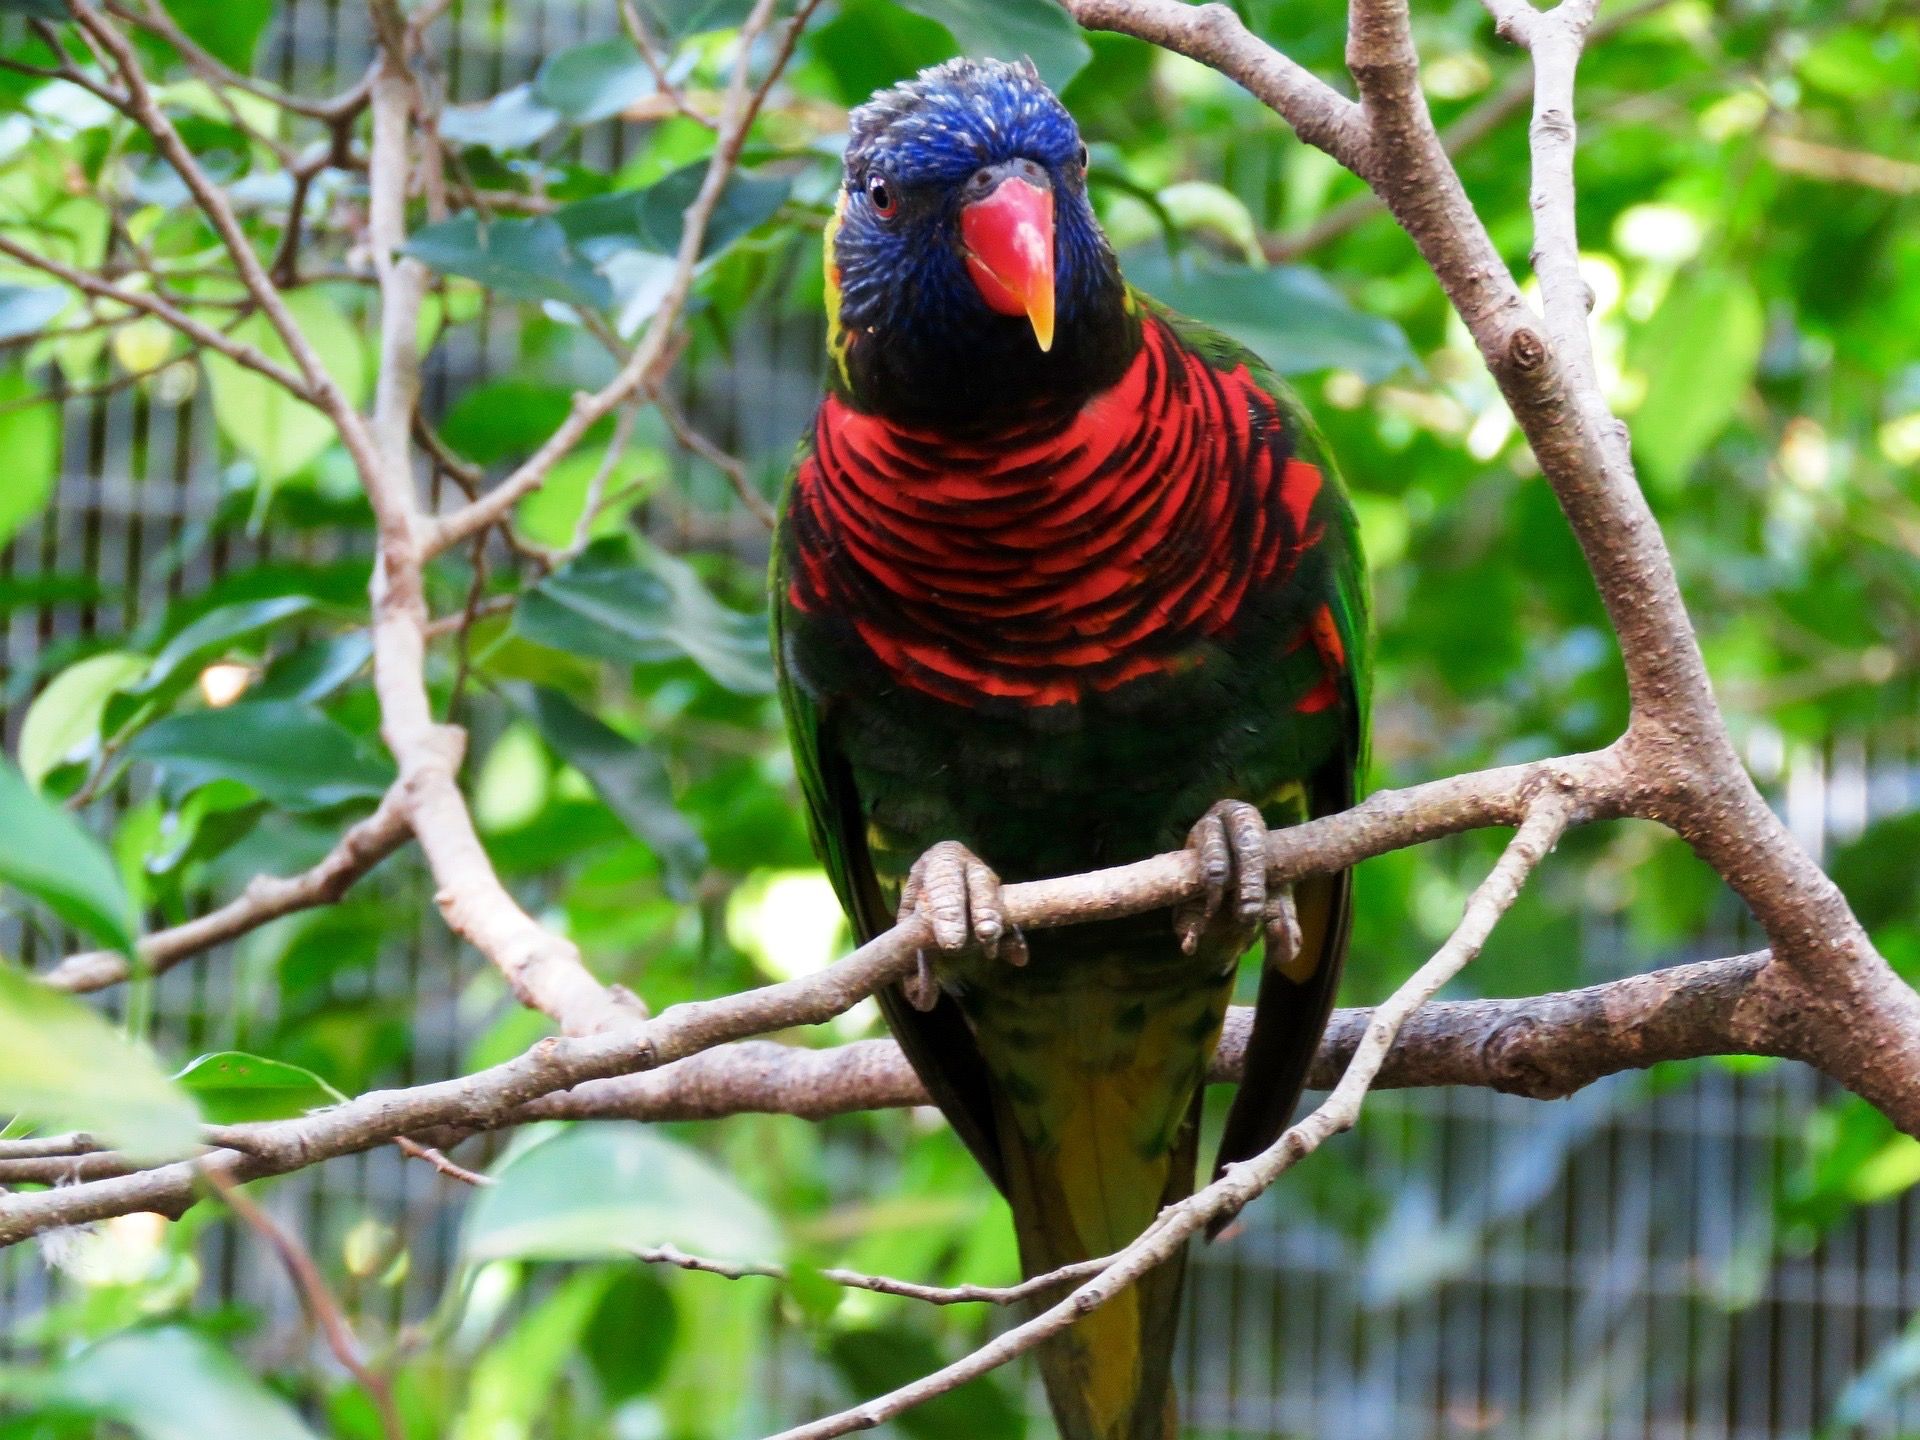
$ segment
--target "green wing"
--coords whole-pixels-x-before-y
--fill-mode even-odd
[[[861,944],[890,928],[895,917],[868,853],[866,817],[849,764],[835,738],[833,701],[812,693],[795,672],[789,647],[797,617],[788,608],[786,516],[783,509],[774,545],[771,604],[772,643],[778,686],[813,845]],[[943,994],[929,1012],[915,1009],[898,986],[889,986],[875,997],[888,1026],[933,1099],[994,1183],[1004,1189],[1003,1168],[985,1062],[957,1003]]]

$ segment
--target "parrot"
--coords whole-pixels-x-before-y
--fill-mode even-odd
[[[1370,606],[1354,511],[1315,427],[1271,369],[1242,345],[1129,287],[1088,199],[1089,152],[1071,115],[1028,61],[951,60],[855,107],[824,245],[828,381],[780,497],[769,580],[775,669],[812,843],[860,940],[918,914],[933,936],[907,978],[876,997],[886,1022],[940,1110],[1008,1203],[1026,1276],[1118,1251],[1196,1185],[1202,1089],[1246,951],[1263,942],[1245,1074],[1225,1120],[1214,1172],[1268,1148],[1290,1121],[1333,1004],[1353,910],[1347,872],[1268,888],[1266,831],[1351,806],[1367,748]],[[1039,1347],[1041,1373],[1061,1440],[1165,1440],[1179,1433],[1172,1373],[1185,1252]],[[1205,892],[1174,910],[1024,932],[1006,916],[1002,883],[1082,873],[1184,848],[1194,853]]]

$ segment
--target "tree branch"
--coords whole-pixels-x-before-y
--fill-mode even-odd
[[[306,871],[292,877],[256,876],[236,900],[186,923],[143,936],[136,949],[141,970],[156,975],[217,945],[233,940],[285,915],[338,901],[356,882],[404,844],[410,833],[403,794],[397,787],[389,791],[373,814],[348,829],[327,856]],[[72,992],[97,991],[127,979],[133,971],[123,954],[101,951],[70,955],[41,978],[51,987]]]

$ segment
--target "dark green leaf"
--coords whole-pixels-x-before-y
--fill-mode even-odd
[[[883,1394],[942,1367],[950,1359],[928,1335],[902,1324],[843,1330],[832,1337],[828,1356],[852,1393],[862,1397]],[[1027,1431],[1026,1415],[1013,1395],[993,1377],[988,1375],[903,1413],[892,1422],[903,1434],[915,1440],[1022,1440]]]
[[[1278,266],[1261,269],[1212,263],[1176,263],[1159,254],[1129,255],[1124,267],[1130,281],[1188,317],[1219,328],[1254,351],[1281,376],[1331,369],[1349,369],[1376,382],[1417,365],[1409,340],[1395,323],[1357,310],[1316,271],[1302,267]]]
[[[0,14],[12,13],[43,19],[62,20],[68,17],[66,5],[60,0],[0,0]]]
[[[904,7],[944,26],[964,53],[976,58],[1031,59],[1047,83],[1058,91],[1089,61],[1091,52],[1078,26],[1055,0],[900,0]]]
[[[34,897],[65,922],[107,944],[130,954],[137,921],[119,874],[103,847],[69,814],[34,792],[11,763],[0,757],[0,856],[0,882]]]
[[[722,686],[741,693],[762,694],[772,689],[771,660],[764,620],[726,608],[709,592],[687,562],[649,547],[639,564],[612,564],[586,557],[542,582],[514,609],[514,628],[528,639],[574,654],[629,663],[657,663],[684,656],[691,659]]]
[[[598,264],[620,252],[637,248],[668,256],[677,252],[684,226],[684,212],[695,198],[707,171],[705,161],[678,169],[644,190],[620,192],[559,207],[552,216],[577,252]],[[764,178],[749,172],[736,172],[722,193],[703,238],[702,256],[713,254],[771,218],[784,203],[792,187],[786,179]]]
[[[465,214],[416,230],[404,249],[437,271],[470,278],[508,297],[533,301],[553,300],[595,309],[605,308],[612,299],[609,283],[569,246],[565,232],[552,216],[496,220],[483,224],[474,215]]]
[[[614,116],[635,102],[655,92],[654,76],[635,46],[623,38],[572,46],[547,57],[542,63],[533,82],[533,98],[576,124],[584,125]]]
[[[303,646],[275,661],[250,693],[255,700],[284,699],[316,703],[326,700],[362,670],[370,660],[372,648],[370,632],[357,629]]]
[[[191,1150],[198,1138],[200,1117],[190,1099],[174,1086],[145,1048],[121,1035],[104,1017],[74,997],[53,990],[8,965],[0,964],[0,1110],[14,1112],[50,1130],[82,1129],[145,1159],[175,1158]]]
[[[0,339],[8,339],[35,334],[40,331],[65,307],[67,300],[66,292],[56,287],[30,286],[15,284],[0,284]]]
[[[175,798],[216,779],[233,779],[248,785],[277,807],[297,811],[321,809],[355,800],[379,798],[393,779],[391,767],[350,732],[311,706],[290,701],[262,700],[169,717],[143,730],[128,746],[128,754],[159,766]]]
[[[150,695],[162,688],[190,663],[217,658],[233,641],[280,624],[313,608],[316,602],[305,595],[284,595],[221,606],[198,617],[173,636],[154,658],[145,675],[127,690],[131,695]]]
[[[200,1055],[174,1076],[175,1082],[198,1100],[204,1119],[217,1125],[290,1118],[339,1102],[347,1098],[309,1069],[234,1050]]]
[[[461,1253],[470,1262],[511,1258],[564,1260],[604,1258],[669,1243],[696,1254],[737,1261],[766,1263],[779,1258],[782,1248],[778,1227],[764,1209],[700,1153],[635,1122],[575,1125],[513,1154],[495,1174],[497,1184],[478,1193],[468,1211]]]
[[[707,863],[704,842],[674,803],[670,779],[658,755],[615,731],[554,690],[518,686],[513,694],[555,752],[587,778],[598,795],[638,839],[651,848],[659,859],[668,893],[685,900]]]

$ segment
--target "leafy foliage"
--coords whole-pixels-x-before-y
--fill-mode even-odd
[[[1609,741],[1627,714],[1616,655],[1581,561],[1490,381],[1417,257],[1385,216],[1328,227],[1360,190],[1226,81],[1128,40],[1078,34],[1051,0],[831,0],[806,35],[709,227],[675,397],[763,495],[788,462],[821,377],[821,252],[846,104],[954,52],[1032,55],[1088,131],[1095,202],[1142,289],[1231,331],[1297,384],[1355,491],[1379,600],[1377,785]],[[1731,715],[1769,782],[1840,734],[1904,756],[1912,741],[1920,516],[1920,274],[1910,167],[1920,22],[1896,4],[1771,6],[1672,0],[1603,41],[1581,64],[1581,221],[1604,384],[1624,415]],[[254,372],[10,263],[0,264],[0,542],[35,547],[58,483],[95,463],[49,394],[111,386],[153,415],[201,398],[217,431],[222,499],[129,583],[146,606],[126,633],[88,628],[7,668],[4,703],[25,709],[13,764],[0,768],[0,898],[41,956],[84,943],[116,946],[319,856],[390,784],[367,667],[368,514],[327,423]],[[502,547],[442,556],[427,578],[435,615],[482,614],[464,646],[436,643],[428,676],[435,708],[468,724],[477,822],[508,883],[578,944],[597,973],[664,1006],[814,967],[846,939],[809,855],[770,691],[760,530],[719,471],[650,410],[626,435],[602,423],[514,517],[523,539],[561,552],[550,569]],[[755,1368],[777,1335],[802,1335],[825,1385],[866,1393],[978,1338],[987,1320],[825,1286],[822,1265],[991,1284],[1014,1273],[1004,1217],[952,1137],[891,1114],[816,1125],[744,1118],[686,1131],[603,1125],[524,1136],[464,1206],[463,1268],[396,1356],[410,1435],[730,1435],[753,1429]],[[665,102],[650,65],[616,30],[546,53],[531,81],[483,94],[486,67],[465,69],[440,123],[457,214],[409,213],[410,249],[436,276],[423,333],[439,438],[490,483],[534,451],[655,308],[713,137]],[[411,1011],[371,977],[418,930],[422,901],[412,872],[214,956],[252,1003],[214,1040],[155,1025],[136,1000],[123,1029],[0,966],[0,1109],[166,1149],[193,1123],[285,1116],[443,1065]],[[246,1436],[377,1435],[363,1396],[322,1367],[278,1363],[269,1388],[230,1358],[249,1317],[196,1302],[191,1218],[33,1324],[56,1345],[6,1378],[39,1435]],[[93,269],[136,246],[155,257],[184,309],[284,366],[291,360],[216,263],[213,237],[146,141],[80,88],[10,73],[0,83],[1,231],[64,263]],[[1536,991],[1667,960],[1733,920],[1719,883],[1678,844],[1623,825],[1584,833],[1503,928],[1469,983],[1488,994]],[[1288,1219],[1343,1237],[1375,1297],[1431,1294],[1474,1259],[1476,1239],[1377,1189],[1333,1150],[1287,1185]],[[263,259],[283,242],[294,184],[269,138],[298,152],[326,134],[239,91],[223,106],[166,42],[143,39],[166,108],[229,191]],[[1771,1204],[1770,1258],[1920,1180],[1915,1148],[1862,1106],[1821,1113]],[[1364,866],[1348,1000],[1376,999],[1453,921],[1487,843],[1476,837]],[[295,311],[329,373],[358,402],[372,379],[358,182],[322,175],[308,197]],[[1490,103],[1523,65],[1472,0],[1418,6],[1430,104],[1447,125]],[[1910,817],[1888,816],[1836,856],[1835,873],[1890,956],[1920,976]],[[315,1243],[364,1332],[389,1340],[396,1278],[433,1249],[398,1213]],[[640,0],[674,86],[698,109],[719,103],[741,0]],[[1522,109],[1461,152],[1462,175],[1508,262],[1524,270],[1529,234]],[[121,582],[40,549],[0,575],[0,615],[122,600]],[[269,0],[168,0],[169,14],[224,64],[251,67],[276,10]],[[539,1033],[490,977],[460,971],[462,1064],[504,1059]],[[1338,82],[1342,7],[1247,0],[1248,24]],[[1023,1407],[999,1381],[914,1413],[911,1436],[1023,1434]],[[1584,1112],[1541,1134],[1503,1182],[1501,1216],[1524,1215],[1594,1120]],[[637,1271],[627,1252],[657,1244],[790,1268],[787,1282]],[[1848,1388],[1835,1423],[1862,1424],[1919,1371],[1911,1342]],[[275,557],[196,591],[179,580],[264,537]],[[43,65],[41,43],[9,17],[5,54]],[[0,0],[7,16],[64,17],[52,0]],[[801,1044],[872,1033],[863,1010]]]

